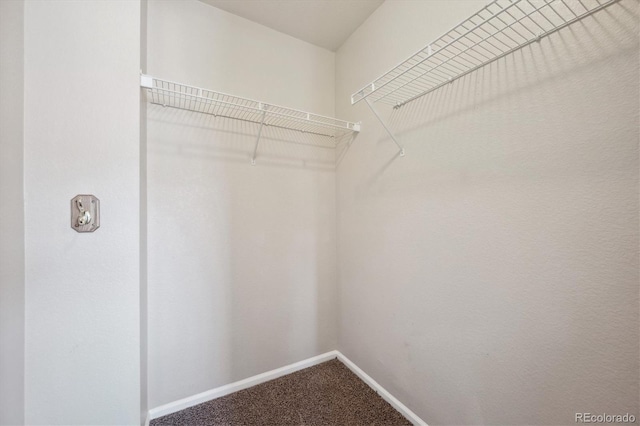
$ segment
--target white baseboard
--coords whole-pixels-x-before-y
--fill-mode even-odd
[[[338,351],[338,359],[344,364],[355,374],[372,388],[386,401],[395,409],[416,426],[429,426],[424,421],[396,398],[355,364],[340,352]]]
[[[165,416],[207,401],[227,395],[283,376],[327,361],[331,359],[337,358],[381,396],[387,402],[416,426],[429,426],[425,422],[356,365],[339,351],[335,350],[299,362],[254,376],[182,399],[151,409],[148,414],[146,426],[148,426],[150,420]]]
[[[283,367],[254,376],[182,399],[149,410],[149,419],[155,419],[193,406],[217,398],[275,379],[280,377],[321,363],[338,357],[338,351],[332,351]]]

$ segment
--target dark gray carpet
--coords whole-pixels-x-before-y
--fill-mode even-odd
[[[215,425],[261,425],[276,426],[299,425],[378,425],[382,426],[403,425],[412,424],[385,401],[380,396],[339,361],[335,359],[276,379],[151,421],[151,426],[186,425],[192,426]]]

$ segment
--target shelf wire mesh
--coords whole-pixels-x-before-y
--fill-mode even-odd
[[[351,122],[257,101],[210,90],[154,78],[151,87],[147,87],[147,100],[151,103],[169,107],[258,124],[264,122],[264,126],[276,128],[288,129],[330,138],[337,139],[357,131],[359,125]]]
[[[379,78],[352,95],[352,105],[366,98],[371,102],[379,102],[399,107],[477,69],[595,12],[619,0],[494,0],[476,13]]]

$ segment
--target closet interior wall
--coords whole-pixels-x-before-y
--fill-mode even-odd
[[[140,421],[143,425],[147,418],[149,409],[148,384],[148,277],[148,199],[147,190],[148,186],[147,159],[147,99],[142,93],[139,100],[140,116],[140,142],[139,146],[140,160],[140,267],[140,348]],[[146,72],[147,66],[147,40],[148,0],[140,0],[140,69],[142,73]]]
[[[0,425],[21,424],[24,419],[24,312],[25,308],[24,289],[24,168],[23,157],[24,143],[23,115],[24,99],[24,4],[22,0],[0,1],[0,94],[0,177],[0,393]]]
[[[385,1],[336,53],[336,115],[348,120],[364,119],[363,129],[337,171],[339,301],[340,305],[339,350],[430,424],[572,424],[577,412],[638,413],[638,335],[638,285],[638,2],[623,0],[611,6],[396,110],[376,105],[406,150],[404,158],[362,101],[354,107],[349,103],[350,95],[479,9],[478,1]]]
[[[148,180],[148,351],[149,407],[152,408],[332,350],[337,346],[335,150],[327,148],[327,142],[298,132],[265,127],[258,149],[256,166],[249,165],[258,130],[256,124],[153,105],[147,107]],[[275,31],[194,0],[182,1],[148,0],[147,72],[153,76],[334,117],[334,53]]]
[[[140,62],[140,0],[125,1],[24,1],[24,207],[25,258],[24,421],[28,425],[114,424],[123,425],[136,424],[140,419],[141,360],[140,293],[140,104],[139,76]],[[70,201],[76,194],[95,194],[100,200],[102,222],[99,229],[91,233],[78,233],[71,229],[69,221]]]

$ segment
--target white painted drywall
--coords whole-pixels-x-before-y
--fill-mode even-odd
[[[148,110],[148,150],[149,404],[151,408],[289,364],[334,349],[337,343],[335,191],[334,151],[305,145],[319,140],[266,127],[258,149],[257,166],[249,165],[257,131],[257,125],[151,105]],[[148,1],[148,73],[158,77],[328,115],[334,112],[334,54],[196,1]]]
[[[140,0],[122,1],[28,1],[25,5],[25,124],[26,322],[25,373],[25,419],[27,424],[140,424],[140,268],[139,249],[140,227],[140,140],[139,70],[140,64]],[[95,194],[101,200],[101,226],[95,233],[79,234],[70,228],[70,200],[75,194]]]
[[[364,119],[363,130],[338,169],[338,251],[340,304],[339,349],[429,424],[574,424],[575,412],[638,413],[638,81],[638,4],[632,0],[623,0],[613,6],[396,111],[379,107],[406,148],[406,157],[398,158],[393,144],[363,103],[351,108],[348,96],[482,6],[473,1],[386,1],[336,53],[336,114],[347,119]]]
[[[24,239],[23,178],[23,59],[24,55],[23,38],[24,4],[22,0],[0,1],[0,425],[22,425],[24,418]]]
[[[140,424],[144,425],[148,415],[148,309],[148,267],[147,263],[148,255],[148,238],[147,219],[148,215],[147,188],[147,104],[145,96],[140,96],[140,115],[139,119],[140,131],[140,183],[140,251],[139,255],[140,263],[140,382]],[[147,10],[148,0],[140,0],[140,69],[142,73],[146,73],[147,53]]]

